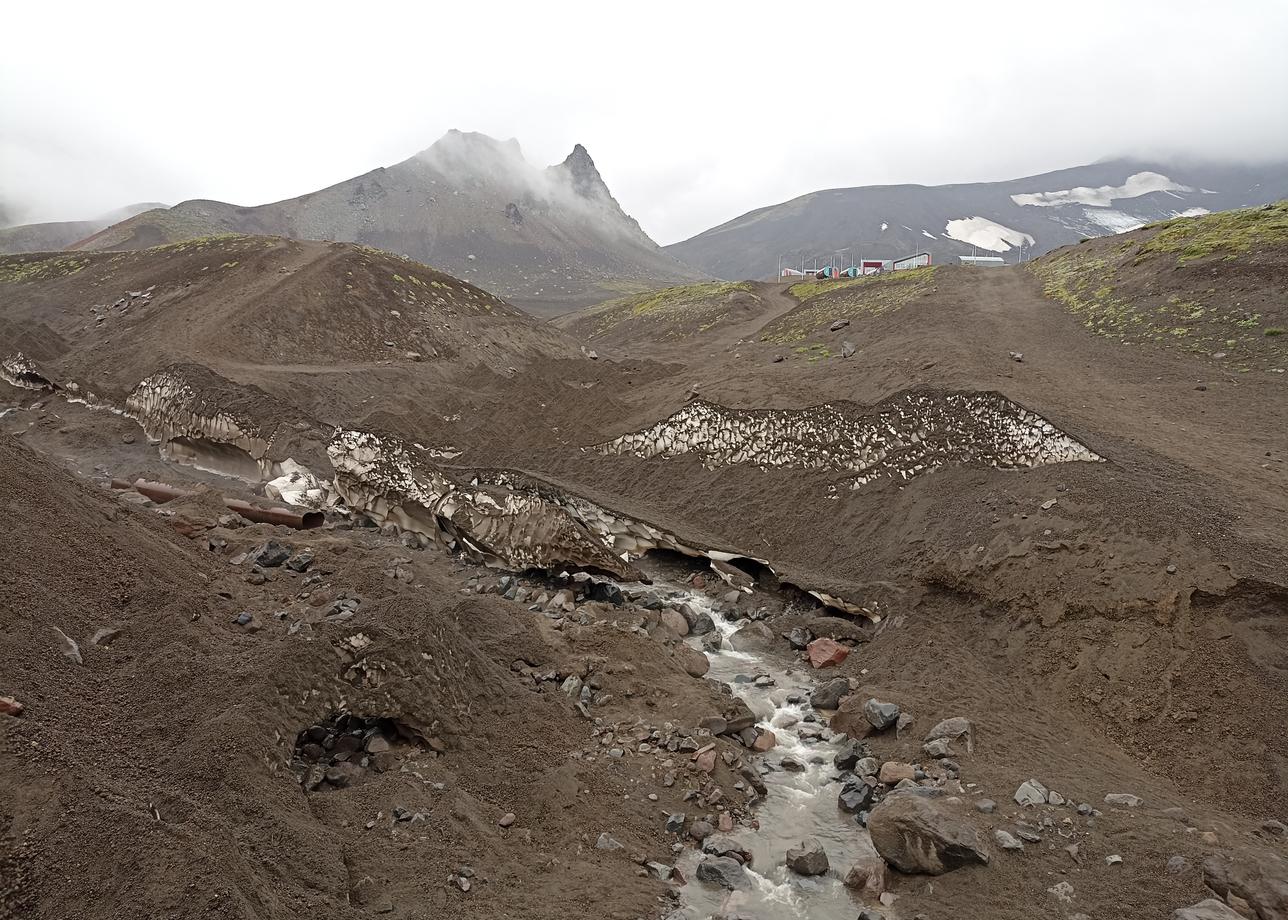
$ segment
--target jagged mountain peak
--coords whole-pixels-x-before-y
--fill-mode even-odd
[[[573,188],[577,193],[587,198],[600,197],[611,199],[611,194],[588,151],[582,144],[577,143],[570,154],[557,166],[551,169],[562,172],[569,177]]]

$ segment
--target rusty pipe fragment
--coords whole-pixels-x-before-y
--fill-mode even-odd
[[[245,501],[221,496],[224,505],[242,517],[254,523],[264,523],[286,526],[296,529],[312,529],[322,526],[324,519],[323,513],[318,511],[298,512],[278,507],[266,508],[253,505]],[[113,479],[110,486],[114,489],[135,491],[160,504],[179,498],[196,494],[193,490],[184,490],[168,484],[140,479],[131,482],[121,479]]]

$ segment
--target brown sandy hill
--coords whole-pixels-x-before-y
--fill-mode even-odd
[[[253,207],[198,200],[139,215],[92,236],[74,248],[89,250],[142,248],[222,232],[274,235],[293,238],[351,241],[405,255],[483,287],[534,313],[554,314],[597,302],[623,290],[643,290],[703,276],[664,253],[617,204],[586,150],[578,144],[563,163],[541,171],[527,163],[515,141],[501,142],[480,134],[452,131],[426,150],[405,161],[294,199]]]
[[[579,353],[573,342],[491,294],[428,267],[384,252],[344,244],[232,236],[189,241],[137,252],[10,256],[0,259],[0,288],[6,303],[4,352],[29,349],[60,381],[76,381],[102,393],[127,391],[142,378],[171,362],[199,363],[236,379],[249,369],[334,374],[358,373],[370,365],[424,364],[427,368],[484,363],[502,370],[534,357],[571,357]]]

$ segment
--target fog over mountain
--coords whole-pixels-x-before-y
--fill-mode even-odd
[[[215,18],[148,2],[120,8],[77,2],[55,8],[27,5],[10,12],[9,35],[60,35],[56,51],[12,41],[0,59],[0,194],[13,222],[81,220],[131,202],[206,199],[251,203],[284,200],[405,159],[453,127],[520,140],[532,163],[559,163],[578,142],[590,150],[623,207],[659,243],[680,241],[758,207],[828,188],[1000,181],[1117,157],[1169,161],[1179,157],[1264,162],[1288,157],[1288,124],[1280,91],[1288,82],[1288,6],[1248,0],[1213,9],[1198,2],[1118,4],[1092,1],[1077,8],[1003,2],[982,9],[947,3],[872,6],[860,20],[846,20],[834,4],[741,4],[737,7],[660,3],[645,17],[588,6],[559,14],[526,5],[500,6],[482,47],[467,38],[480,30],[477,10],[376,3],[364,9],[381,33],[358,37],[349,7],[321,4],[307,17],[290,8],[232,2]],[[198,62],[225,60],[232,48],[256,66],[219,68],[218,79],[199,78]]]

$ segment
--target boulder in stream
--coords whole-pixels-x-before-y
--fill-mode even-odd
[[[886,864],[875,848],[869,830],[860,829],[856,841],[857,852],[854,863],[845,876],[844,883],[846,887],[856,891],[866,900],[878,900],[886,889]]]
[[[821,843],[813,838],[808,838],[788,850],[786,856],[786,866],[797,874],[805,876],[817,876],[825,874],[829,868],[829,861],[826,853]]]
[[[875,849],[890,864],[903,873],[939,875],[971,863],[988,864],[989,856],[973,827],[956,817],[945,804],[936,800],[912,795],[898,795],[889,797],[872,809],[867,823]]]
[[[770,649],[776,641],[776,637],[772,629],[762,622],[756,621],[750,621],[734,632],[729,638],[729,644],[734,650],[744,652],[764,651]]]
[[[727,890],[748,889],[751,885],[741,862],[734,858],[706,856],[699,863],[696,870],[697,880],[716,885]]]

